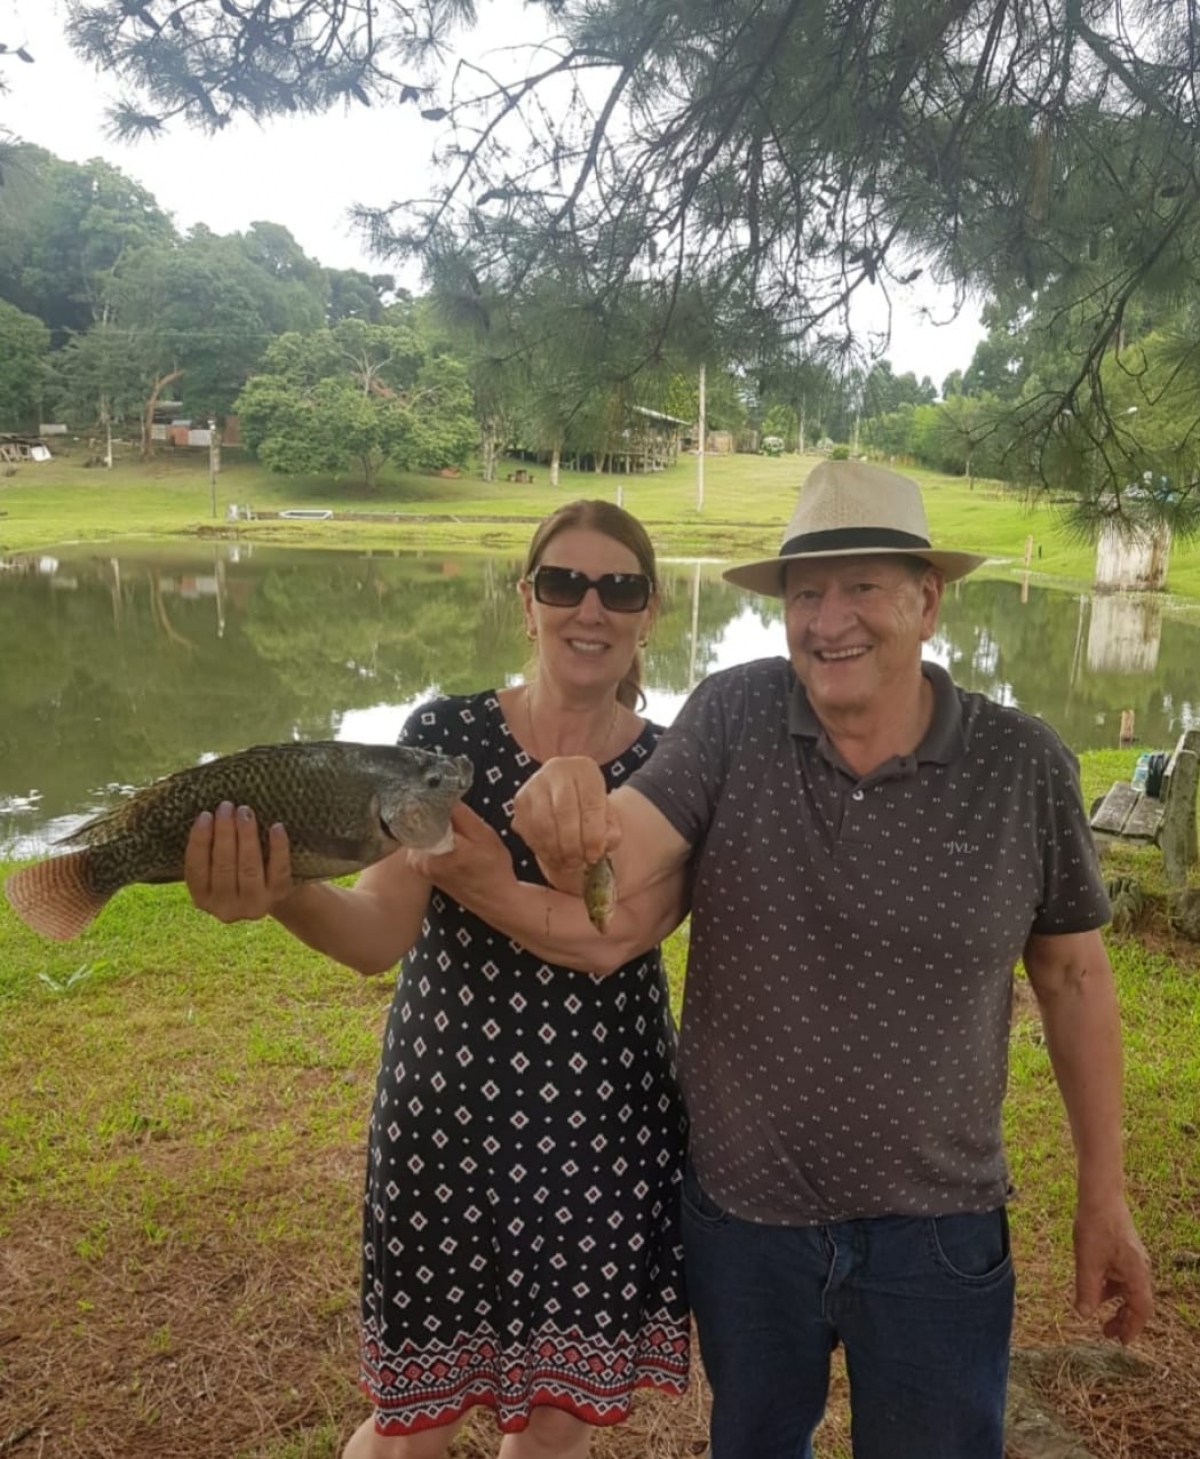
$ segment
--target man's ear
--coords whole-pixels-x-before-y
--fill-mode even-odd
[[[945,588],[945,578],[941,571],[930,566],[922,576],[920,583],[923,603],[922,608],[922,642],[931,638],[936,630],[938,615]]]

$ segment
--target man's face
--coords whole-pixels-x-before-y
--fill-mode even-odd
[[[789,563],[786,569],[784,600],[787,637],[791,661],[817,715],[887,712],[892,705],[901,703],[920,674],[921,644],[934,633],[944,582],[937,570],[895,555],[866,555]]]

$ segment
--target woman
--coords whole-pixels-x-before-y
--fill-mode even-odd
[[[616,785],[651,753],[659,731],[639,717],[640,651],[658,606],[653,548],[639,522],[609,502],[583,501],[564,506],[541,524],[530,546],[520,586],[535,668],[520,686],[428,703],[409,717],[401,742],[472,756],[475,784],[455,814],[456,850],[436,859],[401,852],[363,872],[354,888],[291,883],[285,831],[272,827],[265,871],[248,811],[227,806],[197,823],[189,848],[188,885],[197,904],[226,921],[270,913],[310,945],[365,973],[382,971],[407,952],[385,1036],[371,1125],[364,1213],[362,1383],[375,1409],[351,1439],[343,1459],[441,1459],[470,1407],[489,1405],[504,1432],[499,1459],[584,1459],[593,1427],[622,1421],[638,1386],[679,1393],[686,1387],[688,1331],[676,1208],[685,1123],[674,1077],[674,1038],[659,955],[622,939],[620,914],[602,938],[588,924],[580,901],[541,890],[536,863],[510,828],[512,797],[544,758],[589,754]],[[454,898],[482,881],[494,896],[497,878],[507,884],[522,930],[519,943],[493,930]],[[681,884],[651,890],[660,936],[681,920],[684,890]]]

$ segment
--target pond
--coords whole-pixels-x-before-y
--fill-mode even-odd
[[[468,692],[518,677],[527,654],[516,590],[517,560],[445,553],[309,551],[223,542],[154,548],[117,543],[0,560],[0,857],[32,856],[126,789],[209,756],[257,743],[306,737],[392,742],[409,709],[432,692]],[[929,656],[948,666],[959,682],[1046,718],[1075,749],[1116,746],[1120,711],[1133,708],[1140,744],[1161,749],[1200,720],[1200,613],[1141,600],[1094,597],[1005,581],[970,579],[949,589]],[[778,609],[722,583],[716,563],[664,562],[665,604],[647,653],[649,713],[669,723],[695,681],[714,670],[783,650]]]

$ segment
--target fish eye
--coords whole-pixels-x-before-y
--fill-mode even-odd
[[[441,772],[433,771],[426,778],[426,786],[430,789],[435,789],[439,788],[442,782]]]

